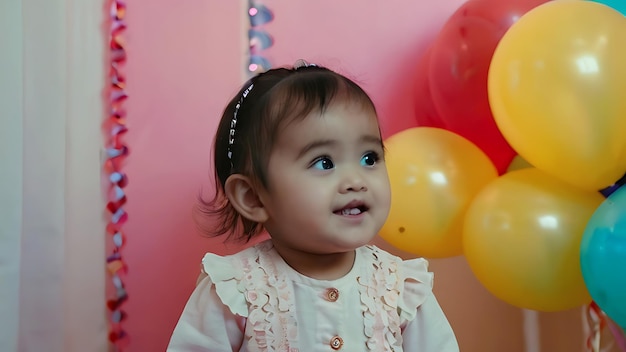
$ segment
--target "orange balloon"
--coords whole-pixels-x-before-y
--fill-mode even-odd
[[[473,200],[466,215],[463,233],[464,252],[471,269],[480,282],[495,296],[517,307],[542,311],[558,311],[572,308],[591,302],[590,296],[583,279],[580,264],[580,245],[586,225],[597,207],[603,202],[604,197],[596,191],[586,191],[566,183],[535,168],[526,168],[505,174],[485,187]]]
[[[386,163],[390,179],[392,194],[390,214],[380,233],[381,237],[390,244],[402,250],[421,256],[439,258],[455,256],[462,254],[462,225],[465,211],[471,200],[480,189],[497,177],[497,170],[488,157],[477,147],[466,139],[446,130],[428,127],[416,127],[399,132],[386,140]]]

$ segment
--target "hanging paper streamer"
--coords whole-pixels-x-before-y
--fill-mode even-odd
[[[264,51],[273,45],[273,38],[264,29],[259,28],[273,20],[273,13],[264,5],[251,0],[248,0],[248,14],[251,27],[248,32],[249,46],[249,54],[248,71],[254,74],[266,71],[271,68],[271,64],[267,58],[262,55]]]
[[[113,295],[107,299],[107,306],[109,313],[109,340],[117,352],[121,350],[121,346],[127,335],[123,328],[122,323],[127,316],[122,307],[128,297],[123,280],[126,268],[122,255],[125,238],[122,228],[127,219],[127,214],[124,209],[126,197],[124,190],[128,179],[122,169],[122,161],[128,154],[128,149],[122,140],[122,136],[127,132],[126,119],[126,114],[123,104],[127,98],[124,75],[120,72],[120,66],[126,61],[126,53],[122,33],[126,28],[125,18],[126,6],[124,1],[118,0],[112,0],[110,11],[109,64],[109,113],[104,125],[107,133],[105,162],[104,167],[108,188],[106,209],[110,216],[106,227],[108,253],[106,260],[106,265],[113,289]]]
[[[600,308],[595,301],[593,301],[585,307],[583,313],[584,329],[587,335],[586,342],[586,350],[590,352],[603,352],[611,350],[613,346],[619,347],[620,351],[626,352],[626,337],[620,327],[611,320]],[[612,334],[613,340],[609,339],[607,344],[605,337],[611,336]]]

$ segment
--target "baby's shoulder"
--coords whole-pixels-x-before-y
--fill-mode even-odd
[[[405,323],[415,318],[417,308],[423,304],[432,293],[433,279],[433,273],[428,271],[428,262],[423,258],[403,259],[371,244],[360,248],[359,253],[367,262],[363,267],[370,271],[370,285],[375,288],[372,292],[385,295],[383,301],[397,309],[402,322]]]
[[[202,268],[203,276],[202,280],[206,280],[203,284],[206,289],[215,291],[219,299],[234,313],[240,316],[247,317],[248,311],[245,292],[247,287],[251,285],[259,285],[268,280],[265,273],[262,269],[264,254],[262,254],[271,249],[271,245],[265,242],[261,242],[236,253],[227,255],[220,255],[212,253],[206,253],[202,259]]]
[[[267,252],[273,247],[269,241],[263,241],[233,254],[225,255],[220,255],[209,252],[205,253],[202,259],[202,266],[203,272],[212,276],[211,274],[218,275],[220,276],[218,279],[224,279],[222,276],[227,275],[232,275],[237,276],[237,273],[241,271],[246,267],[252,265],[252,263],[259,263],[259,259],[262,254]]]

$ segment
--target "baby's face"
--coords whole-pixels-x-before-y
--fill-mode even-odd
[[[261,199],[268,212],[270,219],[264,224],[274,241],[278,241],[295,249],[320,254],[350,251],[369,242],[378,232],[386,220],[390,206],[390,185],[384,161],[383,148],[377,117],[373,110],[357,104],[350,104],[339,101],[330,105],[324,113],[314,112],[302,120],[293,121],[281,129],[269,159],[267,175],[267,188],[261,191]]]

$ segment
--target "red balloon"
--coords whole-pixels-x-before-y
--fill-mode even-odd
[[[430,59],[429,72],[430,88],[433,102],[440,117],[449,130],[466,138],[475,144],[488,155],[500,173],[504,173],[516,153],[509,145],[497,127],[489,106],[487,82],[489,65],[496,47],[501,37],[500,30],[492,23],[481,17],[454,17],[446,23],[434,42]]]
[[[488,70],[495,48],[502,37],[511,26],[528,11],[549,0],[470,0],[465,3],[449,18],[433,44],[429,67],[429,77],[430,93],[439,118],[446,128],[470,140],[488,155],[501,174],[505,172],[508,166],[516,154],[502,135],[494,121],[488,101],[487,80]]]
[[[505,173],[516,153],[499,131],[491,113],[487,91],[487,75],[493,54],[498,43],[506,31],[521,17],[527,12],[549,0],[468,0],[448,20],[432,45],[418,64],[416,80],[416,117],[418,126],[428,126],[444,128],[465,137],[479,147],[492,161],[500,174]]]
[[[475,17],[484,19],[495,25],[501,32],[501,36],[521,17],[530,10],[550,0],[469,0],[457,9],[450,19],[451,20],[457,17]]]
[[[429,74],[429,67],[432,47],[429,47],[418,62],[417,67],[416,74],[414,79],[415,85],[414,89],[415,93],[415,117],[417,122],[417,126],[426,127],[434,127],[446,129],[446,126],[440,117],[434,105],[430,89]]]

